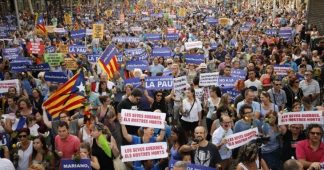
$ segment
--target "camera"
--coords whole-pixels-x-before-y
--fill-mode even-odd
[[[270,136],[264,136],[260,135],[262,136],[258,136],[256,140],[256,144],[260,146],[265,143],[269,142],[270,140]]]

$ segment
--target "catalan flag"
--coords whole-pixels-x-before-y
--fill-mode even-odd
[[[119,70],[119,66],[118,66],[116,54],[117,52],[117,48],[113,45],[109,45],[102,54],[100,58],[99,58],[97,62],[98,62],[99,66],[107,73],[108,77],[108,79],[112,79],[113,77],[114,72],[118,71]]]
[[[38,15],[36,26],[35,26],[37,31],[40,32],[40,33],[45,35],[46,33],[47,35],[47,31],[45,26],[45,22],[43,16],[44,15],[40,15],[39,17]]]
[[[61,112],[66,111],[70,111],[78,108],[82,106],[86,99],[84,96],[85,88],[85,83],[84,76],[82,71],[80,71],[76,74],[70,79],[60,88],[51,95],[43,104],[44,107],[52,117],[52,118],[56,118]]]

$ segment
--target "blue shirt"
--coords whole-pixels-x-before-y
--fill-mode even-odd
[[[149,67],[152,76],[156,76],[156,74],[160,72],[163,73],[164,67],[160,64],[156,65],[151,65],[150,68]]]
[[[143,144],[142,138],[138,136],[132,135],[131,134],[132,138],[131,144]],[[141,161],[135,161],[133,162],[134,168],[141,168]],[[149,143],[153,143],[156,142],[156,137],[151,137],[149,141]]]

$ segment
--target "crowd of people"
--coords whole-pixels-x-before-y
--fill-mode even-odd
[[[273,5],[264,1],[259,2],[258,6],[246,2],[238,5],[219,3],[215,5],[198,4],[186,2],[180,4],[151,1],[126,1],[122,3],[101,2],[98,6],[82,4],[76,6],[71,17],[74,23],[68,24],[58,12],[53,15],[44,15],[45,24],[66,29],[66,33],[49,32],[45,35],[36,34],[34,15],[26,11],[19,13],[20,30],[9,32],[7,37],[0,42],[0,68],[2,81],[18,79],[20,87],[9,87],[7,91],[1,94],[0,157],[0,169],[36,170],[59,169],[62,159],[90,159],[92,169],[118,170],[122,169],[147,170],[166,169],[183,170],[192,165],[226,170],[231,169],[243,170],[270,169],[274,170],[311,169],[319,170],[324,167],[323,118],[319,124],[278,124],[279,116],[293,112],[306,113],[312,111],[323,111],[324,55],[324,39],[312,48],[311,43],[320,36],[315,25],[310,26],[306,25],[306,8],[297,9],[286,5],[278,4],[275,11]],[[19,48],[19,55],[32,61],[34,65],[45,63],[44,54],[31,54],[27,52],[27,42],[39,42],[45,44],[45,50],[54,47],[53,53],[62,53],[61,45],[84,45],[87,49],[87,54],[63,55],[74,58],[77,65],[76,70],[70,70],[65,62],[60,62],[58,66],[50,66],[50,72],[63,72],[68,80],[80,72],[84,73],[86,81],[84,92],[86,99],[83,106],[68,111],[63,109],[56,118],[49,114],[43,103],[53,94],[62,89],[63,84],[46,80],[44,71],[28,71],[16,72],[11,70],[10,59],[5,56],[4,51],[8,48]],[[128,145],[168,142],[168,157],[160,159],[123,162],[122,147]],[[121,123],[123,109],[143,111],[166,114],[164,129],[126,125]],[[187,77],[186,88],[181,92],[173,89],[151,90],[146,88],[146,79],[154,76],[173,76],[173,78]],[[118,50],[118,69],[110,75],[99,67],[95,62],[89,61],[88,55],[101,55],[108,45],[114,45]],[[258,138],[240,147],[229,149],[227,137],[256,127],[259,133]],[[216,73],[223,78],[236,78],[229,90],[217,84],[210,86],[200,86],[200,76],[206,73]],[[90,34],[81,39],[71,37],[70,30],[92,29],[93,23],[103,23],[105,31],[102,39],[93,38]],[[288,27],[292,30],[289,38],[278,35],[268,34],[267,30],[279,29]],[[139,60],[146,60],[149,65],[146,69],[138,68],[128,69],[127,64]],[[151,55],[154,48],[168,47],[171,51],[170,56],[159,56]],[[192,63],[185,60],[188,54],[200,54],[204,56],[203,61],[199,63]],[[126,53],[127,49],[142,49],[146,57]],[[202,47],[187,49],[185,42],[202,42]],[[116,37],[139,37],[140,41],[130,42],[122,41]],[[149,33],[163,35],[159,40],[150,40],[144,36]],[[245,73],[243,78],[233,77],[233,70],[239,70]],[[174,40],[166,39],[169,30],[178,37]],[[280,73],[277,68],[282,66],[288,68]],[[210,18],[218,19],[218,23],[208,22]],[[6,18],[2,17],[1,24],[7,24]],[[126,83],[135,78],[140,82]],[[132,30],[133,26],[141,29]],[[223,17],[227,22],[221,23]],[[155,14],[166,14],[161,17]]]

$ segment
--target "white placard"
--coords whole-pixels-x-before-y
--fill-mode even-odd
[[[164,129],[165,127],[164,123],[166,115],[165,113],[151,112],[142,111],[132,110],[122,109],[121,113],[122,121],[121,119],[121,124],[128,125],[144,127],[148,127],[155,128]]]
[[[63,28],[54,28],[54,32],[59,33],[66,33],[66,30]]]
[[[18,94],[20,94],[19,91],[20,93],[19,81],[18,79],[14,79],[12,80],[8,80],[0,81],[0,93],[7,93],[9,88],[11,87],[15,87],[17,91]]]
[[[258,130],[257,128],[253,128],[253,129],[246,130],[241,132],[230,135],[226,137],[227,141],[226,147],[230,149],[233,149],[239,147],[248,143],[252,140],[256,139],[258,134]]]
[[[134,32],[141,32],[142,31],[142,27],[137,27],[139,26],[135,27],[131,27],[130,30]]]
[[[182,77],[173,78],[173,82],[174,88],[175,91],[180,90],[182,90],[186,88],[187,86],[187,77],[185,76],[180,76]]]
[[[203,44],[201,41],[196,41],[194,42],[186,42],[185,45],[185,49],[188,50],[196,48],[202,48]]]
[[[168,157],[167,148],[167,143],[165,142],[157,142],[155,143],[149,143],[143,144],[129,145],[121,146],[121,148],[122,162],[139,161],[144,160],[148,160],[164,158]]]
[[[324,120],[323,118],[322,111],[304,111],[302,112],[291,112],[280,114],[278,116],[278,123],[279,125],[294,124],[324,124]]]
[[[199,82],[199,86],[208,86],[217,85],[218,81],[219,73],[215,72],[211,73],[201,73],[200,76]]]

